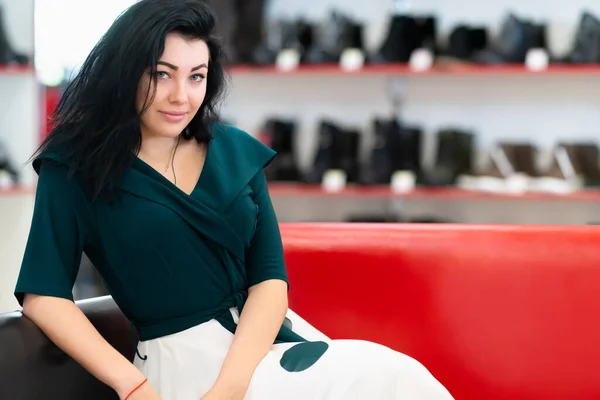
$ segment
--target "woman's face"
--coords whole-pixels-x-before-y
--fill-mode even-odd
[[[172,33],[166,37],[164,52],[157,64],[156,81],[156,93],[153,101],[141,116],[141,129],[143,135],[170,137],[176,137],[186,128],[201,106],[205,97],[209,58],[209,51],[205,42],[201,40],[190,40],[178,34]],[[138,87],[137,106],[138,113],[142,110],[148,94],[148,88],[152,77],[148,68]]]

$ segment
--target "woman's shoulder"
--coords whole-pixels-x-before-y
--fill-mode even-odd
[[[215,153],[219,153],[219,158],[228,160],[241,169],[251,169],[249,170],[261,169],[268,165],[276,155],[276,152],[261,142],[249,133],[234,126],[221,123],[213,125],[213,143]]]
[[[236,126],[224,123],[215,123],[212,130],[213,138],[218,141],[225,142],[230,145],[234,145],[243,149],[246,146],[262,147],[271,150],[248,132],[237,127]]]
[[[263,169],[268,166],[276,155],[274,151],[247,132],[233,126],[224,124],[215,124],[212,130],[213,138],[209,146],[206,162],[210,165],[206,173],[206,182],[210,182],[214,198],[218,200],[219,208],[226,208],[241,191],[245,187],[249,185],[253,189],[257,186],[256,182],[261,179]]]
[[[67,157],[62,152],[47,150],[43,150],[32,159],[32,167],[38,176],[37,185],[37,190],[38,194],[42,191],[50,195],[54,194],[62,196],[66,201],[68,197],[72,200],[84,201],[87,203],[88,199],[80,178],[78,174],[73,169]]]
[[[46,171],[50,170],[56,173],[56,172],[60,171],[65,172],[70,169],[70,164],[67,157],[60,152],[48,149],[44,149],[36,155],[34,157],[32,160],[32,166],[37,175],[40,176],[42,168]]]

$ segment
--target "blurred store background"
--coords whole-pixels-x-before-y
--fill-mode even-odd
[[[600,222],[600,3],[596,0],[483,0],[370,0],[210,0],[221,18],[221,32],[229,50],[232,85],[223,111],[227,120],[256,136],[280,153],[268,170],[272,197],[280,221],[350,221],[507,224],[595,224]],[[112,21],[136,0],[0,0],[0,313],[17,307],[11,295],[28,234],[36,180],[27,161],[48,131],[47,118],[77,68]],[[104,293],[98,279],[88,267],[82,268],[75,295],[82,298]]]

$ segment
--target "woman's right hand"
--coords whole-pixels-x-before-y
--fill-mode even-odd
[[[144,384],[132,393],[126,400],[162,400],[158,394],[150,384],[149,382],[145,382]],[[124,398],[120,399],[124,400]]]

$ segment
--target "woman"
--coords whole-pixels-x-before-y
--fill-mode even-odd
[[[379,345],[358,341],[332,341],[292,313],[287,306],[288,286],[278,225],[268,193],[263,169],[275,154],[246,133],[218,122],[216,108],[224,87],[223,56],[213,33],[215,18],[212,11],[200,0],[142,0],[121,15],[93,50],[56,109],[53,131],[32,163],[39,177],[33,222],[15,293],[25,313],[47,336],[97,378],[114,388],[121,399],[138,400],[303,399],[452,399],[446,390],[417,361]],[[80,260],[84,251],[103,277],[113,298],[135,327],[140,339],[133,364],[123,357],[102,338],[72,301],[72,289]]]

